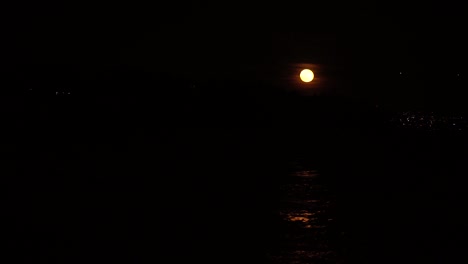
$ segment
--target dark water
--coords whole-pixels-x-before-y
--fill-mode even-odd
[[[181,119],[166,118],[164,111],[131,114],[125,109],[81,112],[83,104],[71,113],[56,111],[55,107],[38,104],[13,116],[3,115],[7,134],[2,139],[1,164],[6,217],[5,247],[17,260],[4,263],[182,263],[196,260],[211,263],[457,263],[466,258],[468,228],[466,187],[468,142],[466,135],[459,133],[405,131],[362,126],[352,127],[354,121],[344,118],[347,123],[331,122],[334,118],[317,112],[315,122],[299,117],[275,127],[210,126],[209,117],[203,126],[180,125]],[[292,160],[295,165],[286,164]]]
[[[281,186],[282,199],[280,203],[279,212],[282,222],[282,227],[278,232],[281,237],[275,251],[270,252],[270,257],[271,263],[342,263],[343,258],[340,254],[337,241],[343,238],[334,224],[336,213],[336,200],[327,187],[320,181],[318,172],[314,170],[308,170],[296,166],[290,176],[289,181]]]

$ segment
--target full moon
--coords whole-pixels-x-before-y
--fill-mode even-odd
[[[314,78],[314,73],[312,71],[308,69],[305,69],[301,71],[300,75],[300,79],[304,82],[311,82]]]

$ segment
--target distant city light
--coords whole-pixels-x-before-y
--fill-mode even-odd
[[[405,127],[409,128],[428,129],[432,131],[436,130],[445,129],[450,129],[450,130],[462,128],[463,129],[468,127],[468,123],[464,120],[462,116],[437,116],[432,113],[416,112],[405,112],[397,116],[392,119],[392,123]]]

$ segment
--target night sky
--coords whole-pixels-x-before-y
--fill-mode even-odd
[[[367,97],[376,102],[401,102],[418,105],[424,104],[448,90],[448,94],[460,96],[463,91],[451,84],[466,73],[466,43],[463,32],[463,9],[459,6],[447,3],[426,2],[411,5],[404,1],[373,4],[355,2],[346,4],[327,1],[288,1],[275,4],[270,2],[253,2],[210,3],[197,1],[147,6],[139,5],[121,5],[114,3],[86,6],[35,3],[30,5],[12,6],[8,16],[7,49],[14,52],[8,52],[3,61],[6,65],[26,63],[35,65],[50,64],[80,65],[88,71],[98,71],[113,64],[122,64],[148,71],[169,73],[175,76],[196,81],[256,81],[283,86],[294,85],[290,79],[302,65],[310,65],[317,74],[317,88],[325,93]],[[403,77],[411,76],[411,81],[400,82]]]

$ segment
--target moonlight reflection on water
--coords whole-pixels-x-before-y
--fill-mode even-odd
[[[334,218],[332,211],[334,200],[332,196],[326,187],[318,182],[319,174],[316,170],[296,170],[291,176],[291,181],[282,186],[283,197],[279,213],[285,227],[283,230],[280,250],[271,254],[272,262],[275,263],[325,263],[340,263],[338,254],[334,248],[330,244],[330,238],[331,228]]]

